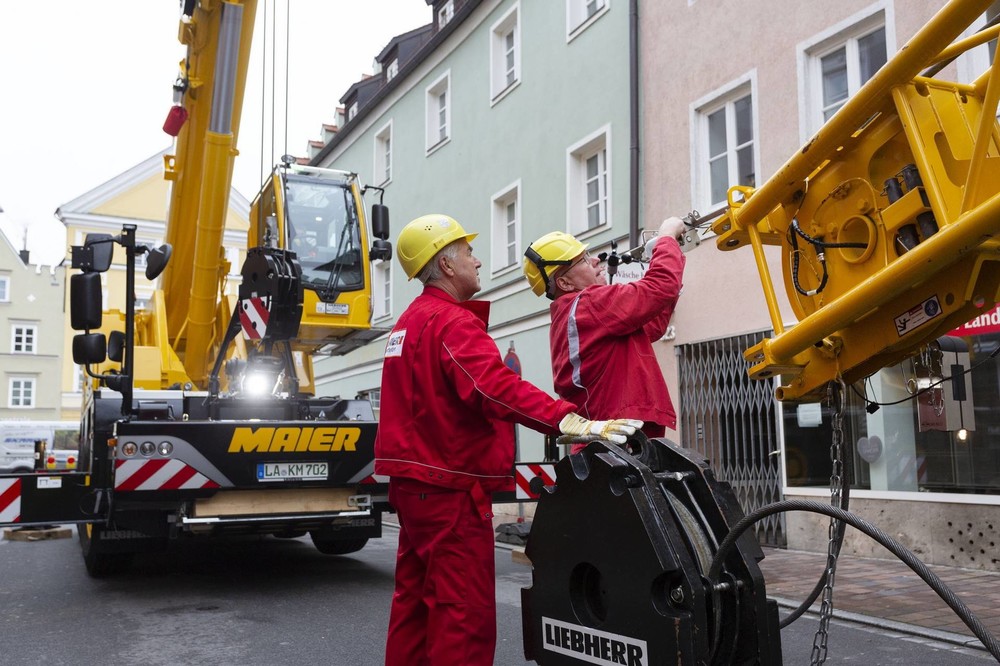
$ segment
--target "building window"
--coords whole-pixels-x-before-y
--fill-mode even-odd
[[[10,276],[0,276],[0,302],[10,302]]]
[[[497,193],[492,198],[492,213],[491,217],[492,241],[492,263],[491,270],[493,274],[517,267],[520,257],[521,216],[520,211],[520,180]]]
[[[610,167],[611,148],[610,143],[610,127],[605,127],[568,150],[568,226],[570,233],[577,234],[611,224],[610,191],[611,172]]]
[[[567,39],[569,42],[607,12],[610,4],[610,0],[567,0]]]
[[[454,16],[454,4],[453,0],[447,0],[438,10],[438,28],[439,30],[449,23]]]
[[[426,148],[428,153],[432,152],[448,141],[450,137],[450,71],[444,74],[426,89]]]
[[[392,80],[398,73],[398,60],[399,59],[395,58],[390,61],[386,69],[386,78],[387,82]]]
[[[349,106],[347,116],[347,122],[351,121],[358,113],[358,102],[355,101]]]
[[[385,125],[375,134],[374,145],[374,174],[373,181],[380,185],[384,185],[390,181],[392,176],[392,124],[391,121]]]
[[[367,398],[371,405],[372,409],[376,412],[380,409],[380,388],[371,388],[373,389],[364,390],[359,392],[358,397],[362,399]]]
[[[695,159],[695,177],[696,199],[703,208],[710,209],[726,202],[728,190],[734,185],[755,186],[756,182],[755,113],[750,81],[745,81],[695,109],[696,146]]]
[[[83,391],[83,389],[85,378],[83,366],[75,364],[73,365],[72,382],[73,392],[78,393]]]
[[[20,354],[33,354],[37,353],[36,345],[37,335],[37,326],[33,325],[14,324],[12,327],[11,340],[12,338],[11,353]]]
[[[35,405],[35,379],[22,377],[12,377],[9,379],[8,408],[33,408]]]
[[[491,99],[495,103],[514,87],[520,81],[520,42],[519,17],[519,4],[515,3],[513,7],[491,27],[490,49],[491,69]]]
[[[843,424],[845,441],[858,443],[842,452],[853,457],[853,488],[864,491],[911,493],[921,492],[990,495],[1000,494],[1000,440],[995,435],[1000,424],[1000,413],[994,407],[1000,398],[999,367],[994,357],[1000,345],[1000,335],[989,333],[971,335],[967,324],[962,333],[969,346],[946,353],[945,369],[956,363],[963,368],[962,382],[951,381],[922,389],[915,395],[907,392],[906,383],[925,380],[927,368],[909,361],[882,369],[847,390]],[[783,455],[788,487],[828,488],[832,469],[829,451],[821,452],[814,443],[832,440],[833,422],[829,406],[818,404],[783,405]],[[868,411],[869,401],[884,403],[880,410]],[[964,390],[955,390],[964,383]]]
[[[392,312],[392,289],[391,276],[392,262],[379,260],[373,263],[373,319],[378,319],[391,316]]]
[[[804,84],[808,108],[807,129],[809,134],[814,133],[842,107],[887,61],[887,37],[884,13],[880,11],[823,37],[803,48],[805,66],[803,70],[805,78]]]

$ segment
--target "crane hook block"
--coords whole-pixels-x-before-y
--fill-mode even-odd
[[[297,334],[302,316],[303,291],[302,282],[302,269],[294,253],[274,248],[250,248],[243,266],[239,297],[246,314],[240,314],[245,337],[269,342],[289,340]]]
[[[718,481],[703,458],[664,439],[649,439],[639,432],[623,447],[599,440],[556,464],[556,484],[542,490],[525,550],[532,567],[532,585],[521,590],[525,658],[549,666],[589,663],[642,664],[781,664],[777,604],[767,598],[758,563],[764,555],[751,532],[744,532],[725,561],[720,581],[706,579],[719,544],[743,514],[730,484]]]

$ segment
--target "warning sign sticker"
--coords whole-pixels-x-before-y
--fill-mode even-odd
[[[898,316],[894,320],[897,331],[899,337],[902,337],[919,327],[940,315],[942,311],[939,300],[935,295]]]

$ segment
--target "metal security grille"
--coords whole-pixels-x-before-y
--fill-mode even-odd
[[[684,446],[698,451],[708,459],[717,477],[730,483],[745,513],[781,499],[781,474],[779,450],[779,411],[773,395],[774,381],[753,381],[748,378],[743,352],[770,333],[760,332],[677,347],[679,375],[679,429]],[[757,523],[755,529],[760,543],[780,547],[786,546],[785,514],[776,514]]]

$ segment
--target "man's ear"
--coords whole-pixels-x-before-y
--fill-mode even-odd
[[[552,279],[552,282],[555,288],[562,292],[571,292],[575,290],[575,288],[571,281],[567,278],[565,272]]]
[[[455,273],[454,269],[451,265],[449,259],[446,255],[442,254],[437,259],[439,268],[442,274],[450,277],[454,275]]]

